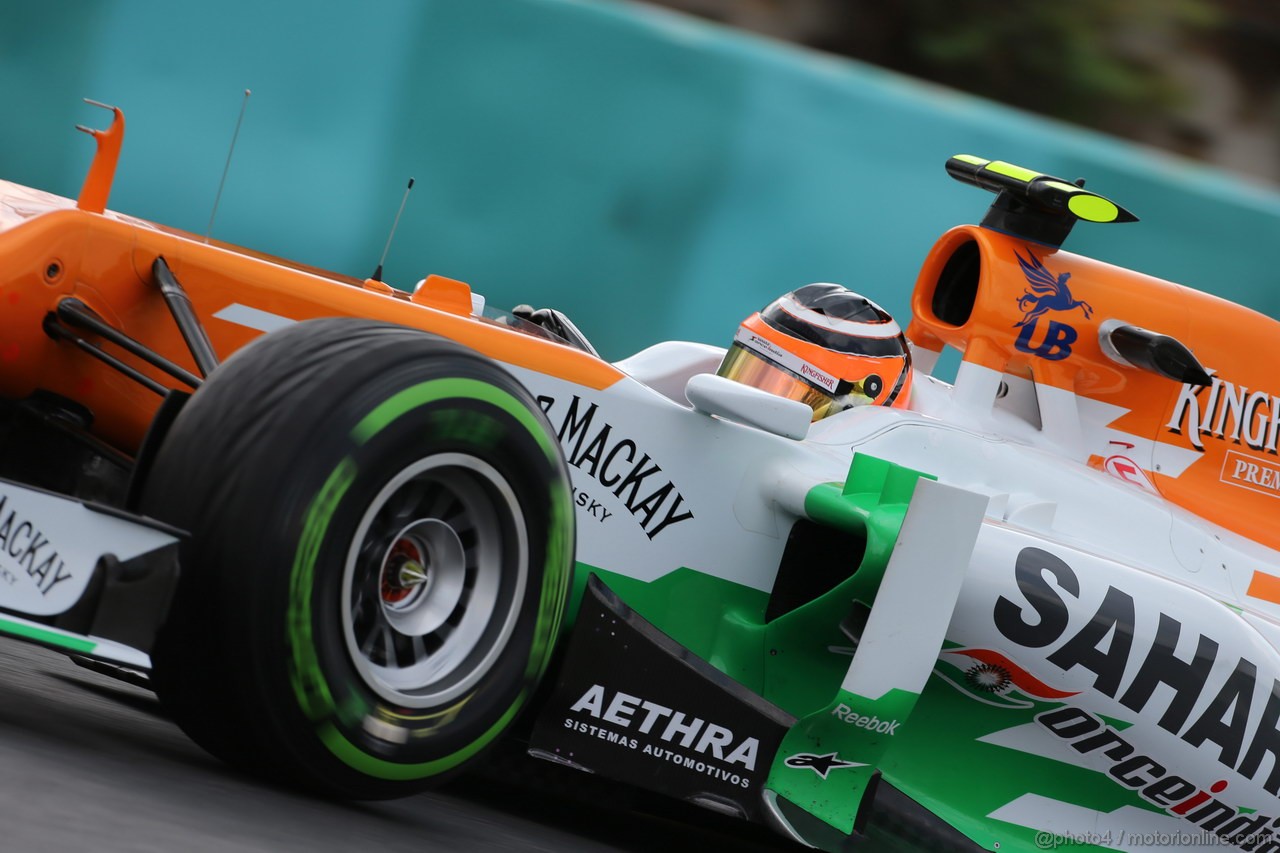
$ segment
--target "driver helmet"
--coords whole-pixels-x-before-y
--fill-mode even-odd
[[[837,284],[815,282],[780,297],[742,323],[717,372],[721,376],[809,405],[816,421],[849,408],[866,405],[905,406],[910,393],[911,365],[907,342],[897,322],[876,303]]]

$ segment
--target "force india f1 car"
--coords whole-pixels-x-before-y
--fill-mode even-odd
[[[433,275],[409,295],[375,280],[343,279],[106,210],[124,124],[116,109],[76,202],[0,182],[0,631],[149,682],[192,739],[232,765],[330,795],[376,799],[409,793],[467,766],[494,742],[519,736],[531,755],[770,825],[785,836],[831,851],[856,843],[869,813],[892,800],[920,811],[957,847],[1033,851],[1052,835],[1124,850],[1167,843],[1280,851],[1280,375],[1262,358],[1280,334],[1277,322],[1205,294],[1060,250],[1075,221],[1122,222],[1133,215],[1077,184],[965,154],[947,162],[951,177],[998,194],[982,224],[948,230],[928,254],[916,284],[908,329],[916,366],[908,406],[854,408],[813,423],[809,407],[715,375],[723,349],[666,341],[614,365],[601,360],[578,335],[487,312],[466,284]],[[954,386],[929,376],[945,346],[963,353]]]

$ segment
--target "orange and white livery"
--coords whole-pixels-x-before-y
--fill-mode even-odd
[[[547,327],[490,311],[463,281],[429,275],[411,292],[325,272],[117,214],[106,208],[124,123],[117,109],[77,202],[0,181],[0,424],[25,437],[0,451],[0,632],[148,674],[194,738],[256,770],[265,754],[284,775],[338,796],[392,797],[466,766],[536,700],[533,754],[762,822],[810,846],[843,850],[878,785],[895,786],[952,832],[988,850],[1035,850],[1032,840],[1073,826],[1165,832],[1270,823],[1280,787],[1280,375],[1264,355],[1280,336],[1277,321],[1191,289],[1062,250],[1074,224],[1132,222],[1132,213],[1074,183],[966,154],[947,162],[952,177],[997,194],[982,223],[947,230],[924,259],[905,328],[871,301],[832,284],[801,285],[744,320],[725,317],[725,347],[668,340],[611,365],[544,309]],[[954,384],[931,375],[944,347],[962,354]],[[568,633],[580,600],[594,608],[595,627]],[[537,689],[563,644],[554,692]],[[991,773],[936,772],[938,754],[955,763]],[[53,469],[93,489],[62,489]]]

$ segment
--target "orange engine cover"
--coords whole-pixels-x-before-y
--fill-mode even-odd
[[[918,348],[936,351],[948,345],[962,352],[964,361],[1054,387],[1116,408],[1109,429],[1141,439],[1124,451],[1166,498],[1220,525],[1280,549],[1280,456],[1280,369],[1268,354],[1280,337],[1280,323],[1249,309],[1177,284],[975,226],[959,226],[942,235],[925,261],[913,295],[913,319],[906,334]],[[1107,353],[1106,332],[1123,323],[1176,338],[1188,347],[1213,378],[1210,387],[1189,385],[1134,367]],[[1087,456],[1097,468],[1107,464],[1106,450],[1089,447]]]

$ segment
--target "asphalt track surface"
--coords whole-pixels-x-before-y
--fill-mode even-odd
[[[231,770],[205,754],[168,720],[150,692],[82,669],[56,652],[0,639],[0,853],[170,853],[379,851],[551,851],[569,853],[712,851],[799,851],[765,829],[679,804],[636,803],[586,802],[573,796],[490,779],[461,779],[444,788],[398,801],[367,804],[335,804],[265,785]],[[874,838],[860,848],[877,853],[907,849],[891,840]]]

